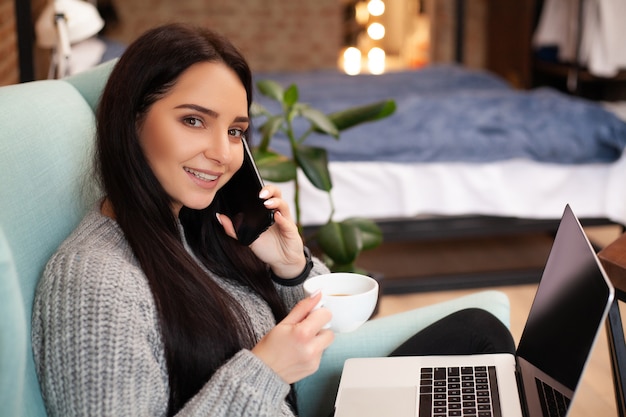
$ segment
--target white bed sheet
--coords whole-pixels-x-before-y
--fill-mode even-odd
[[[564,165],[540,163],[528,160],[510,160],[485,164],[457,163],[404,164],[372,162],[332,162],[329,167],[333,181],[332,195],[335,206],[334,220],[340,220],[354,216],[376,219],[395,218],[409,218],[422,215],[489,215],[539,219],[559,219],[567,203],[579,217],[604,218],[626,225],[626,154],[621,159],[611,164]],[[317,225],[327,222],[332,207],[326,193],[316,190],[300,172],[301,196],[301,218],[303,225]],[[287,202],[293,202],[293,183],[281,183],[280,187]]]

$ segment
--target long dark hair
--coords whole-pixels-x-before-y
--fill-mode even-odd
[[[184,248],[179,229],[179,220],[183,227],[187,242],[198,259],[213,273],[251,288],[269,304],[277,321],[287,314],[268,273],[266,266],[246,247],[226,235],[214,216],[221,203],[218,195],[208,208],[196,211],[183,206],[177,220],[171,208],[171,200],[151,170],[140,146],[136,127],[153,104],[172,88],[181,74],[192,65],[199,62],[221,62],[236,72],[246,91],[249,110],[252,99],[251,73],[246,61],[229,41],[210,30],[178,24],[170,24],[150,30],[130,45],[113,69],[102,95],[97,114],[96,166],[105,194],[112,204],[116,218],[147,278],[158,310],[168,369],[170,390],[168,415],[174,415],[205,384],[219,366],[241,349],[254,347],[255,339],[246,314],[238,302],[211,279]]]

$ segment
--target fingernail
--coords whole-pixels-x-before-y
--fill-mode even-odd
[[[319,294],[321,293],[321,289],[318,289],[314,291],[310,296],[310,298],[314,298]]]
[[[269,191],[265,190],[262,190],[259,194],[259,198],[263,199],[268,197],[269,195]]]
[[[268,199],[270,200],[266,200],[262,203],[266,206],[268,206],[272,203],[272,199]]]
[[[216,218],[217,220],[220,224],[221,226],[222,222],[220,218],[220,213],[216,213]]]

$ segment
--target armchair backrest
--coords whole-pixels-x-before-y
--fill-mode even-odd
[[[91,169],[93,141],[95,131],[94,110],[107,77],[114,63],[110,62],[65,80],[43,80],[0,88],[0,416],[46,416],[35,371],[30,340],[30,318],[35,288],[47,260],[78,223],[89,206],[94,203],[98,195]]]

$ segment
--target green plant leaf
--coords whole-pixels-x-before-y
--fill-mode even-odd
[[[328,115],[329,119],[333,122],[339,131],[345,130],[354,126],[367,122],[373,121],[387,117],[395,112],[396,106],[395,101],[391,100],[386,100],[366,105],[354,107],[333,113]]]
[[[381,230],[377,224],[373,221],[369,219],[361,218],[350,218],[343,221],[356,227],[360,232],[363,246],[363,250],[373,249],[381,244],[383,240],[383,235]]]
[[[322,112],[307,105],[301,107],[300,110],[301,115],[311,122],[316,130],[325,133],[339,139],[339,131],[333,122]]]
[[[343,222],[338,222],[330,221],[319,229],[317,236],[317,241],[320,247],[327,256],[330,257],[335,265],[344,265],[353,263],[362,249],[362,243],[361,234],[358,228],[352,224]]]
[[[254,160],[257,164],[269,159],[282,158],[287,159],[287,157],[281,154],[271,150],[265,150],[257,146],[250,148]]]
[[[289,107],[284,108],[284,111],[285,117],[288,123],[289,128],[288,129],[293,133],[294,133],[291,124],[294,119],[300,115],[300,112],[298,108],[298,102],[294,105]]]
[[[289,158],[281,154],[271,151],[263,151],[258,148],[254,148],[252,151],[257,167],[262,178],[267,181],[278,182],[286,182],[294,180],[297,174],[296,164]]]
[[[285,91],[283,97],[283,104],[286,106],[292,106],[298,101],[299,95],[298,89],[296,85],[295,84],[291,84]]]
[[[284,95],[284,90],[282,86],[278,83],[272,80],[261,80],[257,82],[257,87],[260,93],[263,95],[281,103],[283,103]]]
[[[281,127],[284,121],[283,115],[274,115],[276,116],[271,116],[261,125],[259,129],[262,134],[262,138],[260,146],[261,150],[267,150],[270,144],[271,140]]]
[[[270,112],[262,105],[258,103],[253,101],[251,104],[250,109],[250,116],[251,118],[255,118],[265,116],[269,116]]]
[[[301,144],[297,144],[294,148],[294,157],[297,164],[302,170],[311,183],[318,189],[329,192],[332,188],[332,183],[330,174],[328,170],[328,164],[327,153],[325,149],[316,147],[311,147]]]

